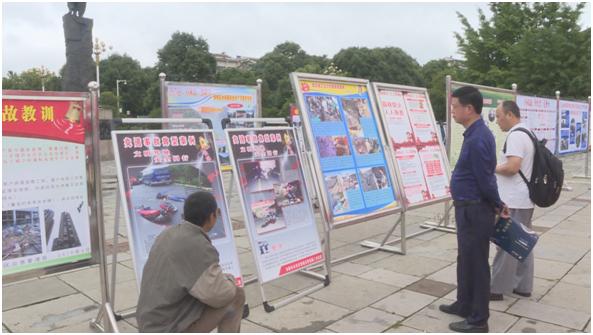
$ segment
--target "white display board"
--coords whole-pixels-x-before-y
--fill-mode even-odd
[[[530,96],[518,95],[516,98],[516,102],[520,110],[521,116],[521,121],[525,123],[536,136],[540,140],[546,139],[546,146],[552,153],[556,153],[558,130],[557,126],[558,122],[557,101],[553,99]]]
[[[210,191],[215,197],[222,214],[214,227],[208,234],[219,254],[222,272],[233,274],[238,286],[242,286],[243,282],[232,227],[225,196],[215,142],[212,130],[151,130],[117,131],[112,132],[112,138],[118,175],[118,179],[128,230],[128,235],[135,268],[137,281],[140,287],[142,272],[152,246],[158,235],[169,227],[182,222],[185,198],[196,191]]]
[[[248,231],[260,283],[265,283],[318,263],[322,262],[325,258],[320,241],[313,210],[304,176],[296,140],[293,129],[286,127],[269,127],[271,128],[227,129],[226,133],[231,155],[231,162],[245,217],[245,224]]]
[[[559,100],[559,118],[558,137],[559,141],[558,150],[558,154],[564,154],[587,151],[588,149],[588,136],[590,107],[588,103],[575,101]]]
[[[424,88],[409,87],[379,83],[373,83],[373,87],[380,114],[386,133],[394,162],[397,167],[398,179],[403,191],[403,201],[406,208],[410,208],[434,203],[450,199],[449,183],[450,179],[450,170],[444,146],[441,140],[427,92]]]

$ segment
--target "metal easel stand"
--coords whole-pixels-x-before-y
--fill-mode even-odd
[[[440,222],[435,222],[427,221],[420,225],[420,227],[430,229],[424,232],[428,232],[434,230],[450,233],[456,233],[456,229],[455,225],[451,223],[450,216],[450,212],[453,207],[452,203],[449,201],[445,201],[445,209],[443,217],[438,221]],[[415,236],[420,234],[416,233]]]
[[[103,220],[103,209],[102,196],[99,135],[98,95],[98,91],[99,87],[98,83],[93,81],[88,86],[91,93],[91,120],[93,137],[92,142],[93,149],[92,156],[94,167],[93,178],[96,203],[95,214],[98,229],[99,259],[99,268],[101,295],[101,305],[97,317],[90,321],[90,326],[98,329],[104,332],[119,332],[112,308],[112,303],[109,292],[109,285],[107,277],[107,268],[105,252],[105,234]]]

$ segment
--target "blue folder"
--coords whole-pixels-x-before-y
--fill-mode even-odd
[[[518,260],[523,261],[529,254],[537,243],[539,237],[536,233],[529,230],[522,224],[514,220],[499,218],[495,225],[495,231],[490,240],[495,244]]]

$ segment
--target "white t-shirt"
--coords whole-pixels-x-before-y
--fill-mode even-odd
[[[501,152],[499,164],[503,164],[507,162],[507,157],[513,156],[522,158],[521,167],[520,169],[528,180],[530,180],[532,172],[535,151],[533,142],[528,135],[521,131],[512,131],[518,128],[522,128],[529,129],[525,123],[519,123],[509,130],[506,140],[506,154]],[[519,173],[512,176],[507,176],[496,174],[499,194],[503,202],[510,208],[525,209],[530,208],[534,208],[534,204],[529,197],[529,193],[527,185]]]

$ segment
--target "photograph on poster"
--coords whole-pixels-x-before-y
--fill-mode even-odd
[[[581,123],[576,123],[576,124],[575,143],[577,148],[580,148],[581,140]]]
[[[212,162],[203,162],[199,164],[163,164],[135,167],[128,167],[128,179],[130,183],[130,198],[134,211],[134,217],[140,228],[144,228],[153,233],[169,226],[181,223],[183,219],[183,210],[185,199],[191,194],[199,190],[212,192],[214,186],[208,177],[214,170],[216,165]],[[209,233],[210,238],[214,240],[226,237],[223,221],[219,218],[215,226]]]
[[[368,192],[387,188],[389,186],[386,173],[385,168],[381,166],[382,167],[362,168],[360,170],[362,188],[364,192]]]
[[[567,128],[569,127],[570,115],[570,111],[568,110],[566,110],[561,112],[561,128]]]
[[[363,135],[363,131],[362,126],[360,120],[360,115],[357,109],[348,109],[344,108],[344,113],[346,117],[346,121],[348,129],[349,132],[351,137],[362,137]]]
[[[296,180],[288,183],[274,184],[274,192],[276,197],[276,201],[279,206],[284,207],[292,205],[299,204],[303,202],[303,196],[300,184],[300,181]]]
[[[334,174],[326,175],[325,180],[325,184],[329,194],[330,200],[330,205],[334,214],[342,213],[357,209],[360,206],[351,206],[350,198],[361,198],[358,180],[354,170],[350,170],[348,171],[344,171]],[[356,202],[361,204],[361,200]]]
[[[341,98],[342,104],[345,114],[354,116],[358,115],[358,118],[368,118],[372,116],[368,107],[368,101],[363,98]]]
[[[560,142],[560,149],[563,150],[568,150],[569,146],[569,131],[567,130],[563,130],[561,131]]]
[[[345,156],[349,156],[351,155],[347,137],[345,136],[319,136],[315,138],[319,149],[320,157],[324,158],[326,157]]]
[[[246,176],[247,182],[246,189],[250,192],[254,192],[267,190],[271,190],[274,184],[280,182],[280,161],[277,159],[269,159],[271,160],[251,161],[243,161],[240,166],[244,176]]]
[[[329,96],[309,96],[306,100],[311,115],[313,120],[318,122],[341,121],[342,119],[339,111],[337,98]]]
[[[576,124],[576,120],[573,118],[571,118],[570,123],[570,139],[569,143],[572,144],[576,143],[575,142]]]
[[[374,154],[380,152],[380,148],[378,138],[370,138],[354,137],[353,140],[356,153],[360,155],[367,154]]]
[[[251,204],[251,213],[252,213],[257,234],[260,235],[281,229],[286,228],[286,225],[282,209],[278,204],[272,192],[266,192],[270,198],[264,200],[260,200]]]
[[[46,231],[48,243],[48,251],[54,251],[80,247],[81,243],[76,225],[78,223],[83,219],[76,210],[72,211],[65,211],[54,208],[52,209],[44,209],[44,218],[47,228],[48,224],[46,220],[50,219],[54,228],[50,231]],[[55,224],[57,219],[59,219],[59,225],[56,226]],[[54,216],[54,212],[59,214]]]
[[[2,230],[3,234],[2,253],[3,260],[35,255],[42,253],[41,231],[39,213],[39,208],[21,208],[23,209],[2,210]]]

